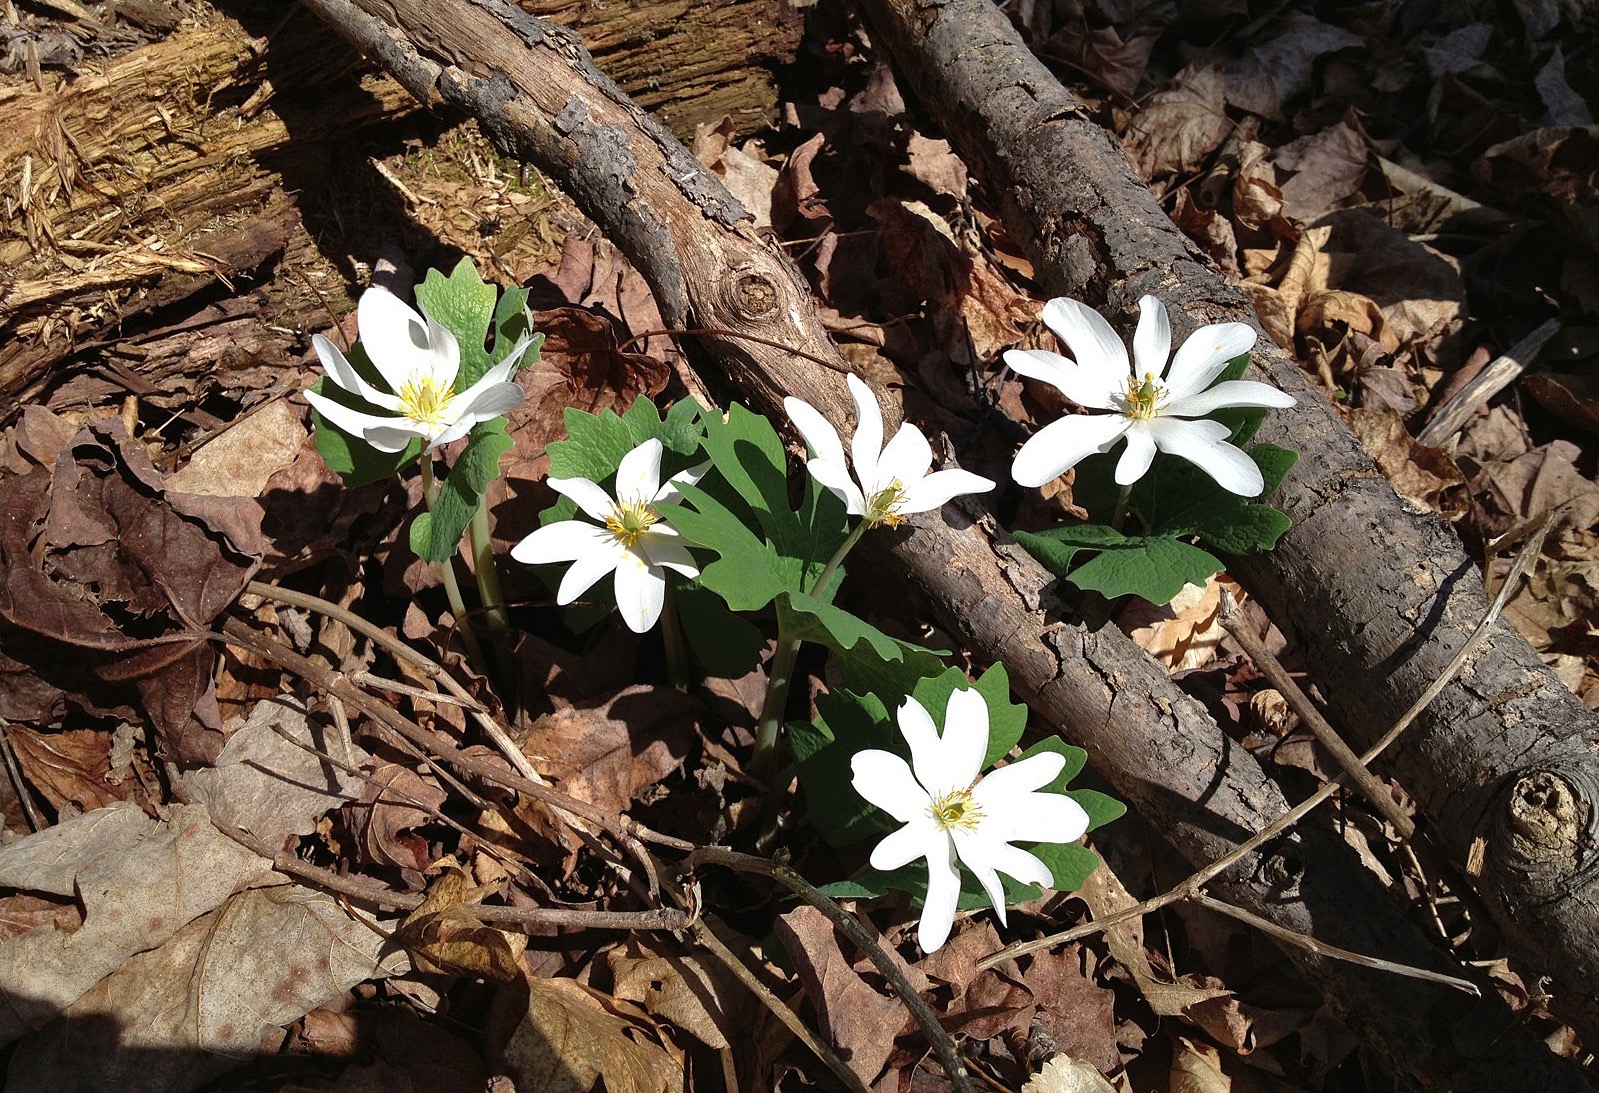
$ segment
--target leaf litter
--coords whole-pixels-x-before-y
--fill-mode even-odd
[[[68,398],[28,404],[11,418],[0,468],[0,713],[21,786],[6,786],[7,841],[0,849],[0,961],[10,1088],[196,1089],[240,1062],[302,1057],[312,1066],[275,1088],[479,1088],[492,1070],[525,1088],[671,1090],[704,1080],[720,1051],[748,1043],[752,1089],[796,1068],[810,1082],[826,1076],[718,965],[666,934],[500,930],[472,906],[533,902],[508,861],[530,862],[549,892],[572,908],[634,910],[641,904],[580,832],[481,779],[454,784],[369,717],[296,698],[275,668],[209,640],[253,578],[310,588],[426,651],[509,723],[524,753],[565,793],[697,843],[747,830],[759,806],[742,769],[754,710],[735,685],[705,704],[663,685],[660,648],[590,617],[557,615],[535,577],[512,576],[527,631],[502,651],[539,690],[503,697],[465,670],[435,575],[405,560],[404,526],[417,489],[341,488],[308,447],[298,405],[268,394],[269,368],[230,371],[230,429],[202,445],[106,398],[90,413]],[[1595,485],[1593,360],[1599,351],[1594,68],[1574,9],[1536,0],[1472,12],[1462,25],[1401,5],[1369,13],[1090,1],[1015,7],[1029,41],[1114,132],[1194,244],[1243,282],[1268,331],[1321,385],[1403,498],[1446,519],[1479,552],[1515,536],[1553,507],[1563,514],[1532,579],[1506,612],[1572,690],[1599,708],[1599,485]],[[1033,271],[947,144],[924,126],[856,26],[822,5],[776,125],[755,137],[731,122],[702,126],[694,150],[791,253],[855,368],[989,474],[1014,447],[989,410],[1038,426],[1063,408],[998,365],[1005,348],[1052,345],[1040,325]],[[976,974],[971,965],[1000,944],[986,917],[961,920],[947,949],[915,961],[907,912],[882,937],[976,1065],[1009,1087],[1092,1088],[1280,1090],[1354,1087],[1353,1041],[1243,928],[1184,912]],[[706,397],[671,336],[633,337],[665,326],[641,278],[554,190],[505,169],[472,126],[384,150],[404,232],[532,289],[546,348],[510,427],[515,446],[489,499],[498,545],[518,542],[546,504],[547,447],[565,437],[564,408],[624,411],[637,396]],[[736,950],[766,955],[759,972],[835,1045],[863,1083],[905,1090],[926,1080],[925,1046],[876,969],[812,909],[771,904],[758,891],[718,879],[719,936]],[[1271,765],[1325,773],[1315,746],[1216,629],[1216,582],[1168,613],[1117,618]],[[1413,439],[1470,374],[1553,313],[1563,330],[1529,371],[1436,448]],[[1014,912],[1021,930],[1123,908],[1179,873],[1158,851],[1121,849],[1081,893]],[[438,684],[336,621],[261,604],[245,615],[266,630],[294,617],[297,650],[341,672],[379,667],[428,692]],[[1363,833],[1349,838],[1407,899],[1419,895],[1466,956],[1489,962],[1500,954],[1439,878]],[[280,874],[223,829],[342,876],[363,877],[420,903],[382,918]],[[71,71],[91,30],[124,49],[170,31],[161,21],[55,23],[29,9],[22,21],[44,67]],[[452,737],[475,731],[461,708],[386,691],[393,708]],[[1021,506],[1021,527],[1072,511],[1070,481]],[[1558,1038],[1535,993],[1504,969],[1501,990]],[[189,376],[152,405],[199,412],[204,386]],[[341,311],[335,300],[299,329],[325,328]],[[30,835],[19,792],[46,821]]]

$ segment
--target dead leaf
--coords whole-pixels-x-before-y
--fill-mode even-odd
[[[418,971],[453,975],[468,974],[506,983],[516,980],[520,974],[518,960],[528,941],[526,933],[503,931],[486,926],[464,904],[476,903],[498,890],[498,884],[475,885],[470,875],[451,858],[439,864],[440,874],[429,887],[422,904],[410,913],[394,933],[393,943],[411,955]]]
[[[1151,180],[1166,176],[1196,173],[1231,130],[1234,123],[1226,116],[1225,81],[1221,67],[1195,63],[1178,72],[1168,87],[1150,96],[1142,110],[1134,118],[1122,140],[1143,177]]]
[[[1214,1046],[1179,1036],[1170,1072],[1169,1087],[1170,1093],[1230,1093],[1232,1081],[1222,1072],[1220,1054]]]
[[[736,128],[730,116],[713,126],[703,122],[697,127],[691,149],[696,158],[720,178],[729,191],[752,216],[755,229],[770,229],[772,225],[772,194],[778,180],[778,171],[764,161],[755,142],[747,142],[742,149],[733,144]]]
[[[1362,446],[1404,500],[1414,506],[1435,512],[1447,519],[1458,519],[1466,510],[1466,499],[1461,491],[1466,481],[1454,463],[1436,449],[1420,445],[1410,436],[1397,414],[1384,410],[1357,409],[1346,411],[1345,417]]]
[[[192,1088],[258,1054],[265,1035],[339,996],[356,984],[404,966],[403,958],[378,959],[385,940],[363,917],[353,917],[331,895],[292,884],[241,892],[156,947],[130,957],[80,998],[53,1023],[19,1043],[7,1074],[8,1090],[47,1093],[65,1088],[115,1089],[125,1093],[175,1093]],[[162,1065],[150,1065],[157,1052]]]
[[[614,981],[613,993],[619,998],[636,1003],[652,1014],[688,1032],[712,1049],[724,1049],[745,1041],[752,1030],[754,1016],[747,989],[721,965],[692,952],[679,952],[665,940],[645,935],[635,935],[606,955]]]
[[[1280,186],[1284,210],[1290,217],[1307,223],[1336,208],[1358,194],[1375,161],[1365,135],[1347,121],[1340,121],[1337,125],[1286,144],[1273,153],[1272,160],[1280,168],[1293,173]]]
[[[1569,441],[1553,441],[1508,461],[1483,464],[1472,476],[1473,523],[1486,536],[1497,536],[1553,510],[1563,512],[1556,526],[1568,526],[1580,530],[1592,527],[1599,516],[1599,485],[1581,473],[1575,463],[1581,451]]]
[[[892,1053],[894,1039],[906,1029],[909,1019],[898,998],[882,994],[864,981],[841,951],[831,923],[818,911],[806,905],[779,917],[773,927],[791,959],[817,1015],[821,1033],[838,1048],[853,1072],[868,1084],[875,1082]]]
[[[1540,192],[1576,204],[1591,204],[1599,199],[1599,125],[1549,127],[1523,134],[1489,147],[1472,166],[1473,175],[1509,200],[1524,201],[1527,193]]]
[[[449,795],[437,785],[425,780],[407,766],[384,762],[374,769],[364,784],[359,802],[347,804],[337,814],[341,825],[351,833],[358,860],[399,867],[420,874],[432,861],[427,842],[413,832],[414,828],[433,822],[434,817],[426,808],[438,809]],[[412,877],[412,883],[419,886],[419,881]]]
[[[209,496],[257,498],[264,493],[268,479],[293,463],[309,434],[301,422],[301,413],[285,399],[276,399],[239,419],[234,425],[198,449],[187,465],[167,479],[167,488],[185,493]]]
[[[949,142],[941,138],[930,138],[913,131],[908,138],[904,171],[936,193],[966,199],[969,187],[969,172],[963,160],[954,153]]]
[[[1066,22],[1037,50],[1042,56],[1063,62],[1101,86],[1130,99],[1135,96],[1158,35],[1136,35],[1124,41],[1114,26],[1089,27],[1083,19]]]
[[[1541,372],[1524,375],[1521,384],[1547,410],[1569,423],[1594,433],[1599,433],[1599,378],[1591,370],[1587,372]]]
[[[1305,12],[1291,11],[1272,25],[1276,34],[1271,39],[1246,51],[1242,57],[1227,66],[1225,85],[1227,101],[1240,109],[1269,118],[1282,118],[1285,102],[1310,89],[1314,62],[1320,56],[1340,49],[1361,47],[1365,44],[1359,36],[1347,30],[1320,21]]]
[[[1224,574],[1211,577],[1204,586],[1187,585],[1168,605],[1156,606],[1140,601],[1126,607],[1117,618],[1117,625],[1137,644],[1173,672],[1202,667],[1215,658],[1217,648],[1225,633],[1220,626],[1221,595],[1224,587],[1241,600],[1241,588]]]
[[[516,1080],[519,1089],[547,1093],[590,1093],[600,1081],[609,1093],[672,1093],[683,1089],[684,1077],[681,1063],[656,1043],[632,1038],[648,1027],[621,1014],[619,1002],[570,979],[522,978],[526,996],[516,1025],[499,1054],[499,1064]]]
[[[117,788],[108,784],[106,778],[111,771],[110,755],[111,733],[88,730],[78,730],[40,734],[19,725],[13,725],[5,729],[23,775],[58,813],[66,805],[80,813],[129,798],[133,787],[129,783]]]
[[[1069,1054],[1059,1054],[1050,1058],[1036,1075],[1032,1076],[1022,1087],[1022,1093],[1115,1093],[1115,1089],[1093,1065],[1074,1059]]]

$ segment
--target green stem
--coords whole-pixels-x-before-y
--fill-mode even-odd
[[[473,515],[468,532],[476,579],[484,609],[483,616],[490,629],[504,632],[509,626],[504,597],[492,548],[485,497],[481,499]]]
[[[661,622],[664,647],[669,682],[677,690],[686,692],[689,686],[688,657],[683,630],[677,611],[673,586],[669,582],[666,590]]]
[[[1128,503],[1132,489],[1132,484],[1120,486],[1112,517],[1111,526],[1114,531],[1121,532],[1129,511]]]
[[[464,602],[454,569],[453,558],[440,563],[439,570],[446,595],[470,660],[477,671],[487,675],[488,667],[467,616]],[[438,485],[435,479],[431,457],[424,453],[421,463],[425,504],[430,512],[438,495]]]
[[[774,829],[782,794],[772,781],[776,765],[777,747],[792,682],[795,663],[802,643],[800,639],[788,637],[780,620],[777,641],[777,648],[769,668],[768,684],[760,716],[751,764],[751,774],[769,788],[768,804],[764,814],[762,839],[766,839]],[[818,597],[822,595],[844,559],[866,530],[868,525],[863,519],[847,536],[814,582],[810,594]]]

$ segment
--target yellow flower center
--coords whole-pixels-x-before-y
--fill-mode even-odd
[[[1167,397],[1166,388],[1157,382],[1157,378],[1154,372],[1146,372],[1141,383],[1135,378],[1130,378],[1123,399],[1124,413],[1135,420],[1149,420],[1157,416]]]
[[[436,426],[447,424],[446,413],[455,393],[451,384],[440,382],[436,377],[429,375],[413,375],[403,386],[398,394],[406,417],[417,423]]]
[[[630,550],[649,528],[659,521],[660,517],[654,506],[644,502],[619,502],[614,506],[612,514],[606,519],[606,528]]]
[[[930,807],[931,814],[939,827],[946,830],[954,828],[975,829],[983,818],[983,814],[972,798],[970,789],[961,789],[948,792],[935,798]]]
[[[885,526],[896,529],[906,518],[895,510],[905,500],[906,492],[903,482],[896,477],[891,484],[868,499],[865,521],[868,527]]]

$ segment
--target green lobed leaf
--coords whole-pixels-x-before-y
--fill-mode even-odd
[[[941,673],[944,666],[938,653],[891,636],[849,612],[814,596],[786,591],[776,598],[780,630],[791,638],[821,644],[834,653],[847,685],[884,694],[884,688],[861,686],[879,680],[887,685],[887,693],[909,694],[918,679]]]
[[[549,445],[550,476],[560,478],[584,478],[601,484],[613,476],[623,457],[646,440],[659,438],[665,451],[679,458],[663,458],[663,476],[667,478],[691,465],[700,448],[699,408],[689,399],[675,403],[664,419],[649,398],[640,396],[622,416],[607,408],[597,416],[574,408],[567,408],[564,415],[568,438]]]
[[[672,589],[679,621],[693,653],[708,675],[726,678],[736,678],[751,672],[758,666],[765,643],[765,637],[758,626],[743,617],[732,613],[719,596],[700,586],[684,584]]]
[[[913,696],[927,709],[942,734],[945,727],[945,716],[950,696],[958,689],[974,689],[983,696],[989,713],[989,742],[984,761],[984,768],[990,766],[1009,753],[1020,740],[1025,730],[1028,717],[1027,706],[1010,702],[1010,686],[1007,672],[1002,662],[996,662],[975,683],[969,682],[963,669],[952,667],[937,675],[922,679],[914,685]]]
[[[420,513],[410,529],[410,545],[417,555],[429,561],[444,562],[454,557],[462,536],[478,507],[488,485],[498,474],[500,458],[514,446],[502,418],[495,418],[476,425],[468,435],[468,443],[442,482],[431,510]]]
[[[1221,562],[1208,552],[1177,539],[1175,535],[1129,536],[1102,525],[1065,525],[1040,533],[1017,532],[1016,539],[1050,571],[1081,588],[1096,591],[1111,599],[1132,593],[1156,604],[1169,603],[1188,582],[1200,585],[1222,568]],[[1082,551],[1098,551],[1089,561],[1076,565],[1076,556]]]
[[[461,359],[454,387],[457,392],[464,391],[487,371],[491,363],[485,347],[490,326],[495,316],[497,292],[494,286],[484,283],[471,260],[464,256],[448,276],[435,269],[430,270],[415,291],[417,302],[426,313],[452,333],[459,344]]]
[[[717,551],[720,557],[702,568],[701,579],[703,586],[721,596],[733,611],[761,610],[778,595],[804,582],[804,568],[797,560],[781,557],[771,544],[757,537],[734,511],[701,486],[679,487],[688,504],[673,507],[667,517],[673,527],[695,544]]]
[[[853,788],[851,763],[855,753],[874,748],[903,752],[903,744],[888,708],[874,695],[840,689],[816,696],[817,721],[791,723],[787,730],[806,797],[808,818],[830,845],[841,846],[894,829],[890,818],[860,797]]]

